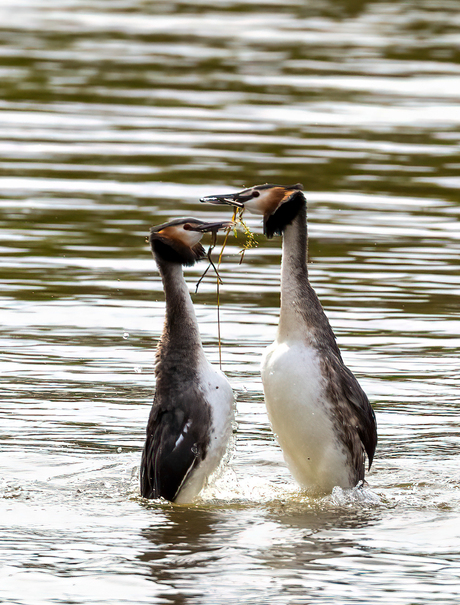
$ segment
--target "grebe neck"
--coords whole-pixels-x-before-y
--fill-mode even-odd
[[[281,281],[281,299],[280,318],[277,338],[278,342],[295,341],[301,341],[310,346],[320,349],[327,347],[333,350],[340,358],[340,352],[336,343],[334,334],[316,293],[309,282],[307,262],[308,248],[307,219],[306,203],[301,208],[292,222],[285,227],[283,234],[283,243]]]
[[[162,347],[176,347],[183,351],[190,348],[201,347],[201,342],[198,325],[191,297],[186,283],[184,278],[182,266],[179,264],[161,260],[156,258],[163,284],[165,294],[166,308],[164,328],[161,340]]]

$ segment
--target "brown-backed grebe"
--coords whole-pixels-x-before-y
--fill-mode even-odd
[[[275,233],[283,236],[280,319],[275,342],[264,352],[261,369],[266,404],[270,421],[289,468],[300,485],[311,490],[329,492],[336,486],[352,488],[365,478],[365,451],[370,469],[377,441],[376,418],[367,397],[352,372],[345,366],[332,329],[319,300],[308,279],[306,201],[300,183],[288,187],[267,184],[253,187],[234,194],[204,197],[201,201],[217,204],[230,204],[263,216],[264,232],[270,239]]]
[[[208,223],[192,218],[174,220],[152,228],[150,232],[150,243],[163,283],[165,293],[166,309],[164,328],[156,354],[156,389],[147,427],[145,444],[142,456],[140,475],[141,495],[147,498],[161,498],[178,503],[190,503],[201,490],[210,474],[216,469],[226,450],[231,435],[233,412],[233,395],[231,387],[224,375],[207,361],[202,347],[198,325],[191,298],[184,279],[182,265],[190,266],[199,260],[205,258],[205,251],[200,243],[203,233],[226,228],[230,223]]]

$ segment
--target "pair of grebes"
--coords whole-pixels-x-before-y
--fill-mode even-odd
[[[317,296],[308,279],[306,202],[301,185],[287,186],[264,184],[234,194],[209,196],[200,200],[214,204],[227,204],[263,216],[264,233],[269,239],[277,234],[283,237],[280,316],[276,340],[264,353],[261,370],[266,405],[270,422],[290,471],[300,486],[316,493],[330,493],[334,487],[352,488],[364,481],[366,457],[370,469],[377,441],[375,416],[367,397],[352,372],[345,366],[332,329]],[[166,301],[165,325],[156,354],[156,390],[147,428],[140,473],[141,495],[147,498],[161,498],[178,503],[189,503],[196,497],[225,454],[232,430],[233,408],[233,392],[225,376],[207,361],[201,343],[198,325],[193,306],[183,275],[182,265],[190,266],[206,256],[200,241],[204,233],[228,229],[230,222],[210,223],[191,218],[174,220],[150,229],[150,244],[163,281]]]

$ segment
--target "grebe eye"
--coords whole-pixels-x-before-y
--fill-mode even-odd
[[[256,190],[252,192],[252,197],[255,198],[259,197],[260,196],[260,192]]]
[[[189,223],[185,223],[183,226],[183,229],[186,230],[191,230],[193,229],[191,225]]]

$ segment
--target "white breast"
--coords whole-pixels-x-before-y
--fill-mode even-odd
[[[233,408],[233,392],[229,383],[224,374],[214,367],[203,357],[199,379],[201,388],[206,400],[211,408],[210,441],[206,457],[187,479],[176,500],[179,504],[191,502],[200,491],[211,474],[216,470],[224,455],[228,446],[232,432]]]
[[[316,350],[302,342],[287,342],[279,343],[275,341],[265,352],[261,370],[267,409],[272,428],[283,451],[284,457],[295,479],[304,487],[330,491],[334,486],[349,487],[349,472],[346,453],[337,438],[332,419],[333,408],[325,393],[325,382],[322,376],[319,356]]]

